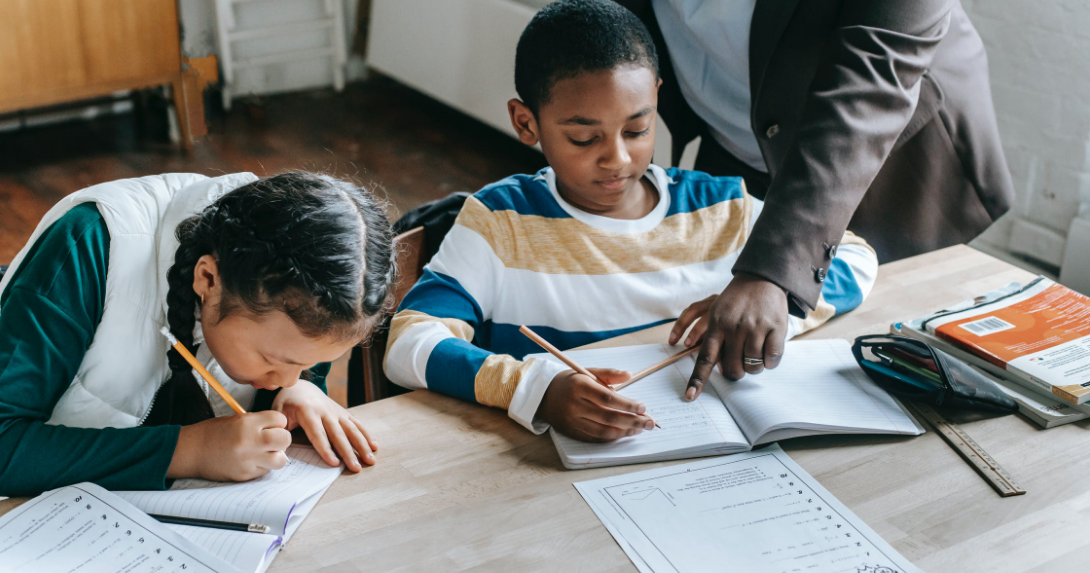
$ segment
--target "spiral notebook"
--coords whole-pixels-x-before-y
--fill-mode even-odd
[[[226,483],[194,479],[177,480],[168,491],[119,491],[114,494],[146,513],[240,523],[269,525],[272,533],[264,534],[170,524],[165,526],[219,558],[246,572],[260,572],[266,569],[281,547],[285,545],[343,469],[325,464],[315,450],[309,446],[291,445],[287,451],[289,462],[285,467],[248,482]]]
[[[641,401],[661,428],[602,444],[583,443],[551,430],[551,435],[566,468],[576,469],[678,459],[744,452],[763,444],[796,437],[823,434],[885,434],[918,435],[925,431],[897,400],[869,380],[856,363],[848,342],[841,339],[788,342],[780,367],[730,383],[716,371],[695,402],[685,402],[683,396],[696,361],[691,355],[621,390],[621,394]],[[583,367],[611,367],[635,372],[671,356],[678,349],[655,344],[604,349],[565,352]],[[535,358],[555,360],[550,354],[536,354]]]

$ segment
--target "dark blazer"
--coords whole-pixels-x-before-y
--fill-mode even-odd
[[[832,253],[847,227],[867,240],[885,262],[968,241],[1008,210],[1014,191],[1000,143],[992,104],[984,46],[957,0],[759,0],[752,19],[750,42],[751,122],[769,173],[761,175],[726,152],[710,137],[703,137],[696,168],[718,175],[745,175],[751,193],[766,200],[764,209],[734,269],[765,277],[789,291],[794,315],[815,306]],[[686,144],[706,131],[706,123],[693,112],[679,90],[669,55],[649,0],[617,0],[641,17],[655,38],[663,80],[658,107],[673,136],[675,161]]]

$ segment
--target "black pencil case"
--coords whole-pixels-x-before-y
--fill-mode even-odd
[[[884,389],[897,397],[950,408],[1008,413],[1017,411],[1017,404],[993,382],[962,361],[920,340],[896,335],[868,335],[857,338],[852,348],[853,355],[869,378]]]

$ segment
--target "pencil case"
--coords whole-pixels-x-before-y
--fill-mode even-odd
[[[1017,404],[994,383],[962,361],[917,339],[894,335],[869,335],[856,338],[852,348],[853,355],[868,377],[885,390],[898,397],[949,408],[1008,413],[1017,411]]]

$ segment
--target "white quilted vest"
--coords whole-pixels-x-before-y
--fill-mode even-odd
[[[18,253],[0,284],[1,294],[31,247],[49,226],[79,203],[94,202],[110,231],[108,267],[103,315],[74,378],[53,409],[49,424],[93,428],[139,426],[150,410],[158,388],[168,377],[167,342],[158,330],[166,324],[167,273],[178,245],[173,232],[180,221],[198,212],[225,193],[258,179],[248,172],[210,178],[195,174],[166,174],[104,183],[70,194],[48,211],[22,250]],[[238,384],[226,376],[203,344],[196,356],[243,406],[252,404],[256,389]],[[213,391],[209,398],[217,415],[231,414],[231,409]],[[196,343],[203,341],[199,320],[193,336]]]

